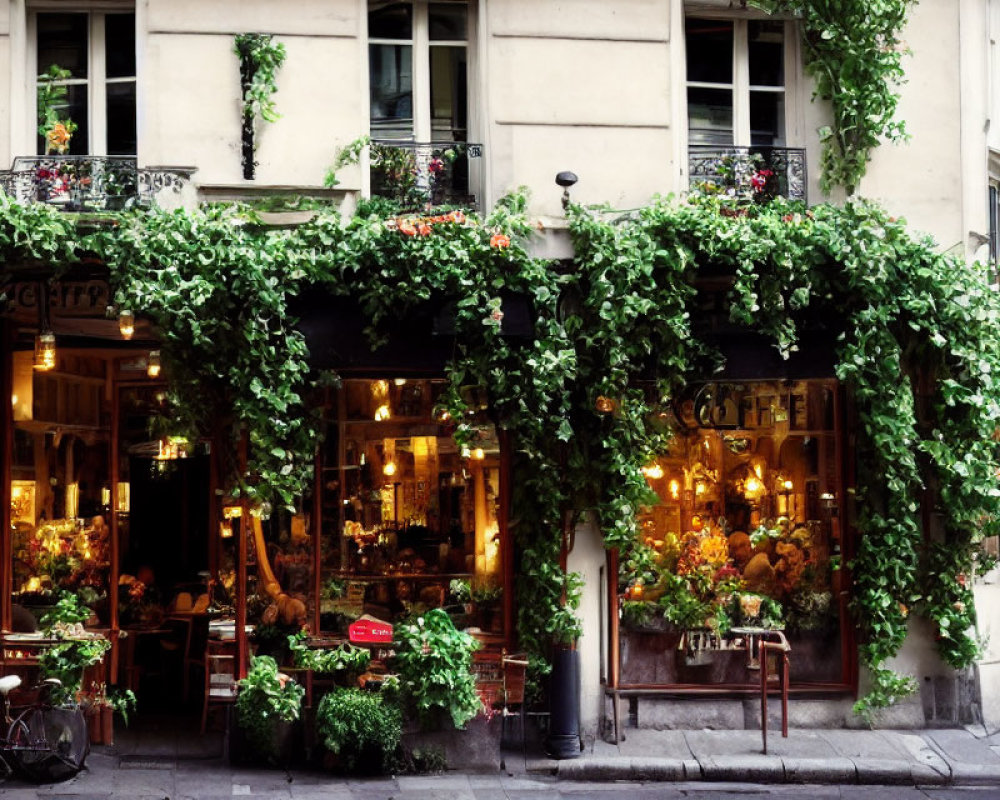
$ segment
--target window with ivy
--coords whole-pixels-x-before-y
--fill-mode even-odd
[[[56,89],[54,107],[59,120],[70,123],[71,134],[63,152],[73,155],[135,155],[137,151],[136,117],[137,97],[135,15],[131,12],[91,11],[58,12],[40,11],[29,16],[29,70],[35,77],[34,85],[36,90],[48,81]],[[31,117],[33,127],[38,127],[38,120],[44,109],[38,107],[39,92],[30,94],[36,110]],[[45,153],[47,149],[46,137],[38,133],[38,153]]]

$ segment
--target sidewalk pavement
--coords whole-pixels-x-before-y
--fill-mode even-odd
[[[618,745],[597,740],[577,759],[558,761],[528,758],[528,772],[551,770],[560,780],[593,781],[699,781],[773,784],[782,783],[947,786],[1000,786],[1000,731],[989,731],[981,725],[955,729],[895,730],[791,729],[788,738],[769,730],[767,755],[763,755],[761,732],[750,730],[669,730],[625,729],[626,738]]]
[[[809,784],[810,796],[822,785],[895,785],[901,796],[942,787],[982,792],[985,787],[1000,788],[1000,733],[973,728],[895,731],[792,729],[787,739],[769,734],[769,753],[763,756],[759,730],[658,731],[626,728],[626,739],[618,745],[595,741],[576,759],[553,761],[533,752],[504,751],[506,770],[499,770],[499,750],[493,767],[477,769],[466,763],[454,763],[445,775],[351,778],[311,769],[275,770],[233,766],[224,758],[221,732],[202,737],[191,730],[148,727],[124,731],[115,747],[94,747],[85,772],[63,784],[32,786],[12,778],[0,788],[4,800],[186,800],[231,800],[234,796],[289,800],[427,800],[432,797],[453,800],[493,800],[497,798],[578,797],[579,790],[606,797],[596,790],[603,784],[620,781],[637,782],[636,796],[676,796],[659,782],[675,782],[678,796],[688,796],[699,785],[708,796],[723,796],[756,784],[771,784],[775,792],[796,792],[795,785]],[[793,784],[783,790],[774,784]]]

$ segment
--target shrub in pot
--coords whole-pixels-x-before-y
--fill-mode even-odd
[[[414,616],[394,627],[394,667],[399,676],[403,698],[424,726],[433,726],[443,717],[449,718],[455,727],[461,728],[481,710],[481,704],[477,695],[472,670],[472,654],[480,645],[472,636],[456,629],[448,614],[441,609],[433,609],[420,616]]]
[[[401,743],[402,729],[401,710],[386,694],[354,688],[336,688],[321,699],[316,711],[316,726],[319,739],[333,756],[337,767],[348,772],[362,770],[387,772],[392,768]]]
[[[292,733],[291,724],[300,718],[304,689],[288,676],[280,672],[274,659],[268,656],[258,656],[251,659],[248,676],[238,682],[238,692],[235,704],[235,715],[237,724],[253,754],[272,764],[287,760]]]

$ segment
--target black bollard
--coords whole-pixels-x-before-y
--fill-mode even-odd
[[[553,655],[553,667],[549,683],[550,717],[550,728],[545,748],[548,755],[556,759],[567,759],[580,757],[579,706],[580,693],[579,678],[579,654],[576,649],[557,648]]]

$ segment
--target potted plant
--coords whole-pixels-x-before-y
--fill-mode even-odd
[[[105,682],[91,684],[89,689],[81,692],[78,698],[79,703],[85,711],[91,744],[113,745],[114,716],[116,712],[121,715],[126,725],[128,724],[128,714],[136,708],[136,695],[130,690],[109,690]]]
[[[401,710],[391,695],[384,692],[375,692],[354,688],[337,688],[323,697],[316,710],[316,726],[318,737],[332,757],[331,762],[344,771],[350,772],[366,768],[384,772],[390,770],[401,744],[402,732],[402,719]]]
[[[447,719],[457,728],[461,728],[479,712],[480,704],[472,671],[472,653],[480,646],[473,637],[456,629],[447,613],[441,609],[432,609],[421,616],[413,617],[395,626],[393,667],[398,671],[404,701],[414,711],[422,726],[432,727]]]
[[[294,732],[292,724],[300,718],[304,689],[288,676],[280,672],[274,659],[269,656],[257,656],[252,658],[247,676],[238,682],[238,691],[235,704],[235,717],[238,729],[246,746],[245,757],[261,759],[271,764],[288,763],[291,757]],[[233,750],[240,751],[238,744]]]
[[[305,643],[308,636],[304,631],[287,637],[294,667],[311,670],[316,673],[330,675],[342,686],[355,686],[358,678],[366,669],[371,659],[371,654],[368,649],[355,646],[349,643],[344,643],[333,649],[311,649]]]
[[[91,610],[84,606],[77,595],[64,591],[55,606],[42,617],[39,625],[45,634],[58,641],[51,646],[41,651],[39,655],[40,677],[45,678],[57,678],[61,683],[61,688],[53,696],[54,702],[73,703],[82,688],[85,669],[99,664],[111,646],[110,642],[102,636],[84,630],[82,623],[91,616]]]

